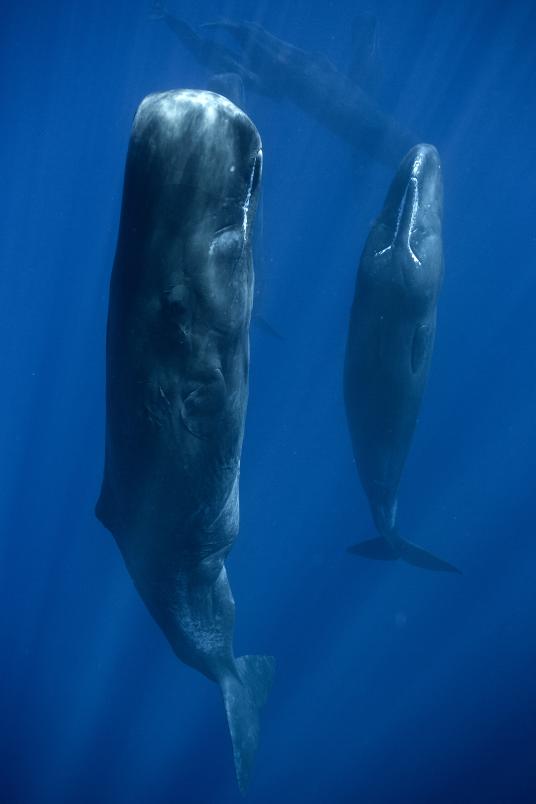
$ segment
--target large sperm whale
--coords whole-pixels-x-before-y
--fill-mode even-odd
[[[107,336],[105,475],[95,513],[114,536],[136,588],[179,659],[221,686],[232,741],[237,777],[242,791],[247,786],[258,741],[258,712],[272,683],[273,661],[269,656],[234,656],[233,643],[235,608],[224,563],[239,530],[239,470],[248,392],[249,331],[253,286],[251,235],[261,176],[262,154],[260,137],[247,115],[222,96],[209,92],[184,90],[151,95],[141,103],[134,120],[127,158],[119,235],[111,279]]]
[[[357,468],[368,499],[379,538],[359,543],[349,549],[353,553],[375,559],[402,559],[414,565],[433,570],[457,571],[455,567],[402,537],[397,527],[397,501],[399,484],[412,439],[430,366],[436,327],[437,302],[443,275],[442,224],[442,181],[440,160],[436,149],[430,145],[418,145],[411,149],[402,162],[391,185],[383,209],[370,232],[360,262],[347,342],[344,378],[344,391],[347,416]]]

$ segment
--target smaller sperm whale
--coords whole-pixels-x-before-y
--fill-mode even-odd
[[[407,540],[399,533],[397,522],[398,487],[411,443],[429,371],[435,335],[437,302],[443,276],[442,221],[442,180],[440,160],[436,148],[422,143],[412,148],[403,160],[390,187],[383,209],[370,232],[360,261],[347,341],[344,375],[344,393],[347,417],[357,469],[369,502],[378,537],[352,546],[349,552],[374,559],[400,559],[426,569],[459,572],[454,566]]]

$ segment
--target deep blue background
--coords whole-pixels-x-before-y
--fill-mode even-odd
[[[379,19],[384,70],[383,107],[440,149],[444,169],[446,270],[432,373],[400,493],[400,526],[405,535],[463,567],[462,578],[430,574],[401,564],[379,565],[346,555],[345,546],[373,534],[368,509],[355,473],[343,411],[341,377],[348,316],[358,260],[371,221],[380,207],[392,173],[345,146],[294,107],[250,96],[247,107],[264,140],[264,265],[262,313],[286,338],[283,343],[252,329],[251,394],[243,459],[241,535],[227,564],[237,605],[236,653],[271,652],[278,658],[276,683],[263,714],[261,748],[247,801],[263,804],[371,804],[469,801],[506,804],[536,802],[536,618],[535,449],[536,137],[536,17],[529,1],[371,2],[367,6]],[[143,95],[163,88],[204,86],[207,77],[162,23],[150,21],[146,2],[26,2],[4,9],[1,32],[0,267],[0,800],[11,803],[226,804],[239,801],[224,713],[217,687],[176,660],[133,588],[112,538],[93,517],[103,462],[104,341],[108,283],[119,214],[123,167],[132,116]],[[195,24],[224,16],[259,20],[277,35],[307,49],[322,51],[344,68],[350,56],[349,27],[357,8],[353,2],[190,2],[171,9]]]

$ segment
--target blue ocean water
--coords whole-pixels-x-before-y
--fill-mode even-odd
[[[278,37],[326,55],[343,70],[350,59],[350,25],[357,11],[368,10],[377,17],[383,72],[379,102],[387,112],[440,150],[445,180],[444,244],[446,264],[432,372],[400,491],[400,527],[406,536],[462,567],[462,577],[429,573],[398,563],[378,564],[347,555],[347,546],[374,533],[352,457],[342,398],[342,369],[350,305],[362,246],[392,177],[392,170],[343,143],[322,125],[283,100],[247,95],[247,110],[262,135],[264,151],[264,205],[262,313],[284,340],[253,326],[250,399],[241,474],[241,532],[227,565],[237,607],[236,653],[272,653],[277,659],[276,682],[262,715],[261,744],[247,801],[257,804],[526,803],[536,802],[536,550],[534,516],[536,365],[534,316],[536,15],[531,1],[371,2],[363,10],[348,2],[188,2],[169,9],[194,25],[217,19],[255,19]],[[144,1],[80,4],[30,1],[4,9],[0,53],[3,118],[0,211],[2,388],[0,395],[0,800],[9,804],[172,804],[228,804],[241,801],[218,687],[177,660],[135,591],[114,541],[93,516],[103,466],[105,329],[108,286],[118,225],[124,164],[132,117],[143,95],[162,89],[206,86],[207,75]]]

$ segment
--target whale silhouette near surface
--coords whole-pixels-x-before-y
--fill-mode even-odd
[[[371,15],[358,15],[353,26],[354,56],[347,72],[340,70],[331,60],[321,53],[305,50],[275,36],[257,23],[226,20],[204,24],[199,32],[182,19],[168,12],[162,3],[156,2],[153,7],[153,18],[162,20],[197,61],[211,73],[230,73],[240,76],[246,89],[276,100],[288,100],[354,149],[365,153],[377,162],[394,168],[418,139],[377,103],[373,86],[378,78],[377,39],[375,20]],[[237,44],[236,49],[214,38],[213,34],[226,34]]]

